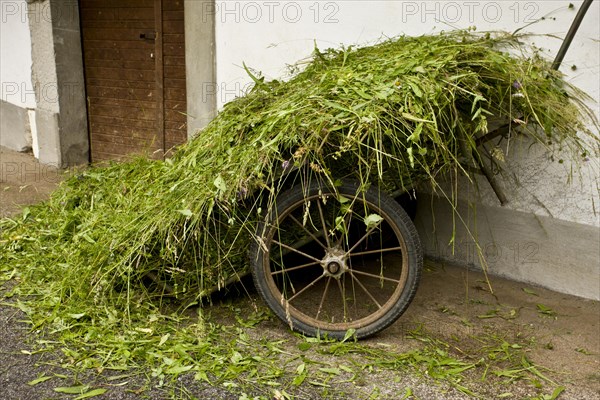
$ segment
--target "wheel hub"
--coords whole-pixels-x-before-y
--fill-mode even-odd
[[[340,270],[341,269],[341,265],[337,262],[336,261],[332,261],[327,265],[327,269],[329,273],[333,274],[337,274]]]
[[[328,249],[327,253],[321,262],[322,267],[325,275],[336,278],[337,279],[345,273],[348,269],[346,262],[347,257],[345,255],[344,251],[338,248]]]

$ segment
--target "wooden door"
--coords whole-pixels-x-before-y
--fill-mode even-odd
[[[187,137],[185,110],[186,106],[183,0],[80,0],[80,8],[84,66],[92,162],[123,159],[133,154],[148,154],[155,158],[162,158],[167,150],[185,141]]]

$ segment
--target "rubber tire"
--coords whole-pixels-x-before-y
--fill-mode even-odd
[[[420,280],[423,261],[423,257],[421,245],[416,229],[411,219],[398,203],[390,196],[374,187],[370,187],[364,194],[365,201],[377,205],[387,217],[387,222],[397,226],[405,242],[408,254],[408,275],[406,283],[398,300],[382,317],[367,325],[356,329],[354,337],[358,339],[369,337],[390,326],[404,313],[414,297]],[[286,315],[286,311],[280,300],[270,291],[264,275],[263,259],[265,253],[258,239],[252,243],[250,250],[250,259],[253,278],[256,288],[260,295],[277,316],[281,320],[293,330],[302,334],[314,337],[327,337],[341,340],[346,336],[346,331],[320,329]],[[272,212],[257,228],[257,238],[261,238],[265,226],[272,221],[272,216],[281,215],[289,207],[293,206],[305,198],[322,193],[334,193],[331,189],[324,188],[316,182],[306,187],[297,185],[279,195],[276,202],[276,211]],[[337,192],[344,197],[354,197],[360,188],[355,182],[346,182],[337,188]]]

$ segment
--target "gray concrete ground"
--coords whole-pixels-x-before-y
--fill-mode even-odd
[[[432,337],[450,343],[454,354],[467,354],[482,347],[482,338],[493,336],[505,338],[509,341],[518,339],[527,343],[527,358],[549,369],[545,372],[567,388],[558,399],[600,399],[600,302],[587,300],[500,278],[492,278],[494,293],[490,293],[481,274],[461,267],[427,262],[422,282],[415,299],[404,316],[387,330],[364,342],[376,346],[383,345],[400,352],[413,350],[414,341],[406,339],[406,332],[421,324]],[[49,381],[33,386],[26,384],[41,374],[64,373],[51,365],[61,360],[62,354],[29,354],[36,336],[23,321],[24,316],[14,305],[15,299],[1,299],[0,305],[0,399],[46,399],[63,398],[53,391],[53,384]],[[0,216],[13,215],[22,206],[42,201],[56,187],[61,175],[54,169],[41,166],[28,154],[17,153],[0,148]],[[380,389],[380,398],[401,398],[405,388],[410,387],[419,399],[460,399],[468,396],[451,389],[434,385],[426,379],[399,372],[384,371],[367,375],[367,385]],[[510,385],[498,385],[498,381],[479,383],[479,377],[474,377],[470,387],[477,386],[485,398],[496,398],[503,393],[512,393],[507,398],[527,398],[537,394],[531,385],[518,381]],[[97,398],[118,399],[132,399],[139,398],[162,399],[174,395],[157,388],[150,387],[138,394],[133,392],[143,384],[141,377],[138,383],[134,378],[127,386],[113,388],[107,395]],[[273,320],[260,324],[253,334],[275,340],[286,339],[292,352],[298,342],[281,323]],[[196,398],[233,399],[238,398],[220,387],[203,386],[184,377],[180,384],[186,387]],[[257,299],[253,296],[241,296],[231,299],[239,309],[249,309]],[[350,386],[344,389],[347,394],[342,398],[365,398],[365,390]],[[90,376],[90,383],[106,384],[107,376]],[[553,317],[539,312],[539,303],[555,312]],[[320,398],[319,392],[305,392],[298,398]],[[6,289],[0,288],[0,297]]]

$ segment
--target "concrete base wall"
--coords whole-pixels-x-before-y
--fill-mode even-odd
[[[58,113],[42,109],[38,109],[36,112],[36,116],[35,121],[40,133],[37,137],[38,157],[41,164],[52,165],[58,167],[63,167],[65,166],[61,157],[60,131],[59,124],[59,117]]]
[[[0,145],[20,152],[30,150],[32,145],[31,140],[31,131],[29,121],[28,110],[24,108],[15,105],[11,103],[0,100]]]
[[[600,228],[510,209],[479,204],[472,208],[465,200],[458,203],[458,211],[464,216],[466,225],[457,216],[454,224],[452,208],[446,199],[428,195],[419,195],[419,211],[415,222],[426,254],[430,257],[481,269],[483,264],[478,254],[484,254],[489,274],[537,285],[561,292],[600,301]],[[451,244],[453,232],[455,225],[454,248]],[[479,244],[479,252],[474,236]]]

